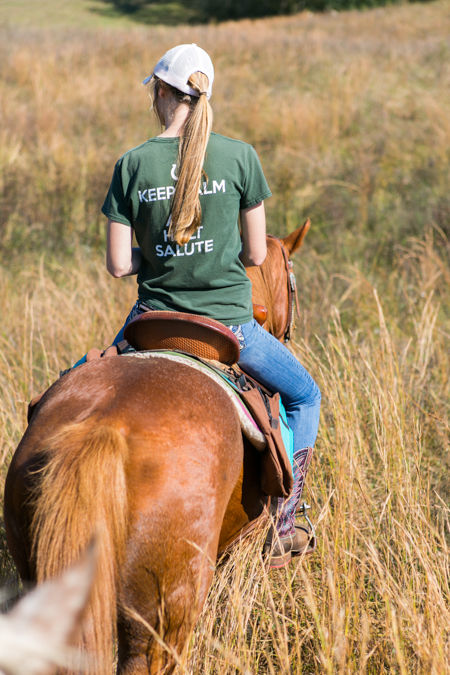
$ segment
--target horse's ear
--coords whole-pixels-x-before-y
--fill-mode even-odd
[[[310,226],[310,218],[302,226],[281,240],[283,244],[287,250],[290,256],[302,246],[304,238],[309,230]]]

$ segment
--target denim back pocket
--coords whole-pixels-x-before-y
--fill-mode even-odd
[[[239,347],[241,352],[245,347],[246,345],[244,336],[242,330],[242,326],[240,325],[231,325],[233,326],[229,326],[229,328],[233,333],[237,339],[239,343]]]

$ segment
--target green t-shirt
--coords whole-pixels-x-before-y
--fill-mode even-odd
[[[178,311],[199,314],[218,320],[227,325],[246,323],[252,319],[251,283],[239,258],[241,243],[238,222],[239,211],[261,202],[271,195],[255,150],[250,145],[212,133],[208,145],[204,168],[209,180],[202,183],[200,198],[202,213],[201,225],[186,245],[181,246],[169,239],[168,228],[171,200],[175,187],[179,138],[153,138],[126,153],[116,164],[111,185],[101,211],[110,219],[133,227],[142,253],[142,262],[138,273],[139,299],[148,301],[156,309]]]

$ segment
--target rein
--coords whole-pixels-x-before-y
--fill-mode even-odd
[[[297,317],[300,318],[299,306],[296,280],[293,271],[293,262],[290,260],[285,248],[280,240],[275,236],[268,234],[267,237],[276,241],[279,245],[284,259],[287,278],[288,298],[288,316],[285,328],[281,332],[280,334],[275,336],[279,340],[282,336],[285,343],[289,342],[292,336],[293,330],[295,329],[294,302]]]

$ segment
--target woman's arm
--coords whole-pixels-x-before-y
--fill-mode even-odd
[[[242,234],[242,249],[239,257],[245,267],[258,266],[264,262],[267,253],[266,238],[266,224],[264,206],[264,202],[261,202],[256,205],[240,211],[240,218]]]
[[[107,253],[106,264],[108,272],[115,278],[137,274],[142,260],[142,256],[140,248],[132,248],[133,228],[118,222],[112,221],[108,219],[107,232]]]

